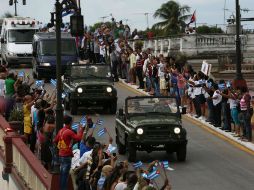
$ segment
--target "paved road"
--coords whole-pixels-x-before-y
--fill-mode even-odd
[[[170,161],[171,167],[175,169],[174,171],[167,171],[167,174],[172,184],[174,190],[222,190],[226,189],[235,190],[254,190],[254,156],[247,153],[219,138],[211,134],[202,128],[197,126],[188,120],[184,120],[182,125],[187,129],[189,142],[188,144],[187,161],[184,163],[177,162],[173,154],[168,156],[165,152],[154,152],[149,154],[145,152],[139,152],[137,158],[143,162],[146,163],[156,160],[163,160],[167,159]],[[99,118],[104,120],[104,125],[109,131],[112,136],[115,136],[114,125],[115,116],[103,114],[104,113],[98,110],[91,115],[94,119]],[[122,107],[124,103],[124,99],[128,96],[133,96],[138,95],[121,84],[116,84],[119,99],[118,104],[118,108]],[[85,113],[85,110],[79,112],[79,116],[74,117],[77,122]],[[97,139],[102,142],[107,142],[107,136]],[[161,177],[156,180],[158,184],[162,184],[163,176],[162,174]],[[119,160],[123,160],[127,158],[120,155]],[[52,89],[48,83],[45,87],[50,90]]]

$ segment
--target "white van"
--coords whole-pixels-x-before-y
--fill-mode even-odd
[[[4,18],[2,25],[1,34],[1,50],[2,64],[11,65],[17,65],[21,63],[31,63],[32,59],[32,44],[33,36],[38,30],[39,29],[38,22],[31,18],[18,17],[15,17],[11,18]]]

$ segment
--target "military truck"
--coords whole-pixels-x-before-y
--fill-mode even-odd
[[[115,114],[117,109],[117,91],[113,85],[113,79],[111,75],[110,65],[106,64],[83,64],[81,65],[69,65],[65,73],[63,83],[63,87],[64,101],[63,99],[65,109],[70,110],[71,114],[76,115],[78,111],[78,108],[101,108],[104,110],[108,110],[110,114]]]
[[[175,97],[162,97],[142,96],[137,97],[130,97],[126,98],[124,108],[119,110],[116,116],[116,141],[119,154],[123,154],[127,153],[128,160],[135,163],[136,157],[136,153],[138,150],[142,151],[146,151],[149,153],[153,151],[165,151],[168,153],[176,152],[178,162],[179,161],[186,161],[187,137],[186,130],[182,127],[181,114],[185,114],[186,110],[181,113]]]

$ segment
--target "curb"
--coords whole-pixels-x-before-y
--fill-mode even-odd
[[[190,121],[196,124],[201,128],[203,128],[207,130],[209,132],[224,140],[229,142],[235,146],[248,153],[252,155],[254,155],[254,144],[250,142],[244,142],[235,137],[232,136],[230,132],[226,132],[218,128],[216,128],[210,124],[201,119],[198,119],[194,117],[189,114],[187,114],[182,118],[185,118]],[[124,86],[137,93],[144,95],[150,96],[150,94],[140,89],[138,89],[136,85],[132,85],[127,83],[122,79],[119,79],[119,82]]]

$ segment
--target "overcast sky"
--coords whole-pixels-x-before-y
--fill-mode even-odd
[[[122,20],[126,23],[126,19],[128,19],[127,22],[132,28],[145,29],[147,25],[146,22],[146,16],[142,13],[153,13],[149,15],[149,27],[156,22],[152,15],[161,5],[163,3],[167,2],[167,0],[80,0],[81,2],[82,13],[84,16],[84,21],[86,25],[91,25],[96,22],[101,21],[103,16],[108,16],[111,14],[115,17],[117,21]],[[191,13],[196,9],[197,23],[199,25],[205,23],[208,25],[223,24],[224,22],[224,4],[225,0],[177,0],[182,5],[187,5],[191,7]],[[54,10],[54,4],[55,0],[26,0],[28,5],[22,6],[22,0],[18,0],[18,14],[22,16],[27,16],[32,17],[36,19],[45,23],[48,23],[50,19],[50,14],[49,12]],[[242,8],[247,8],[251,10],[247,13],[242,11],[242,17],[254,17],[254,5],[253,0],[239,0]],[[10,7],[9,4],[9,0],[0,0],[0,14],[8,11],[14,14],[14,6]],[[235,6],[235,0],[226,0],[226,7],[227,11],[225,11],[226,19],[234,12]],[[253,25],[254,23],[247,23],[243,23],[245,28],[254,28]],[[110,20],[109,16],[105,21]],[[70,18],[65,18],[66,22]]]

